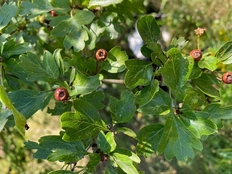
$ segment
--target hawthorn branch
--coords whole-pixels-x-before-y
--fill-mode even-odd
[[[125,84],[124,80],[118,79],[103,79],[102,81],[103,83],[114,84]]]

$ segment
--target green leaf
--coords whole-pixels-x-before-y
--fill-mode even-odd
[[[122,133],[130,137],[135,138],[136,138],[137,135],[136,134],[134,131],[126,127],[121,127],[117,128],[116,132],[118,133]]]
[[[130,91],[124,91],[121,93],[120,100],[119,100],[116,98],[111,96],[110,99],[109,103],[111,114],[112,120],[117,123],[125,123],[127,122],[134,116],[136,107],[135,108],[134,101],[134,96],[132,92]]]
[[[72,96],[80,94],[84,95],[92,92],[98,88],[101,84],[100,77],[100,75],[98,74],[94,76],[88,76],[78,71],[73,82],[72,89],[70,92],[70,96]]]
[[[89,3],[88,8],[89,8],[98,7],[96,6],[104,7],[115,4],[121,3],[123,0],[90,0]]]
[[[63,27],[61,23],[53,29],[52,34],[55,36],[57,36],[57,34],[59,34],[59,32],[64,32],[63,34],[75,31],[76,29],[81,28],[82,25],[86,25],[91,23],[95,16],[91,11],[87,10],[78,10],[75,14],[74,16],[69,19],[65,21],[62,21],[69,25],[64,26]],[[62,26],[63,30],[59,31],[58,31],[60,26],[61,28]]]
[[[66,163],[73,162],[77,161],[84,157],[87,153],[84,146],[82,142],[80,141],[67,142],[63,140],[61,135],[50,135],[48,136],[44,136],[39,139],[39,145],[32,142],[25,143],[27,148],[32,149],[37,149],[36,153],[34,155],[35,158],[43,159],[47,159],[50,161],[65,161]]]
[[[31,18],[35,18],[34,17],[44,13],[46,13],[52,10],[53,8],[50,3],[49,1],[45,0],[33,0],[33,3],[29,2],[22,2],[22,4],[20,6],[20,15],[26,16],[24,15],[30,15],[27,17]]]
[[[155,42],[150,42],[147,44],[147,48],[152,50],[153,52],[152,51],[151,56],[152,62],[159,66],[160,66],[166,62],[167,60],[167,59],[163,52],[161,48],[161,45]]]
[[[192,81],[202,92],[211,97],[215,97],[213,98],[219,97],[218,85],[218,81],[216,77],[213,74],[203,73],[202,74],[199,78],[195,79],[192,80]]]
[[[55,170],[57,171],[52,171],[47,174],[74,174],[76,173],[68,170]]]
[[[230,42],[227,42],[220,47],[215,54],[215,58],[216,56],[221,62],[222,60],[223,64],[231,64],[232,62],[232,41],[228,41]]]
[[[138,103],[140,107],[141,107],[146,104],[150,102],[154,96],[156,92],[160,91],[159,90],[159,81],[157,80],[152,80],[150,84],[147,86],[146,86],[141,90],[137,92],[136,92],[135,96],[136,100],[136,103]]]
[[[114,156],[114,160],[117,164],[125,173],[130,174],[139,174],[139,173],[133,164],[132,160],[126,155],[118,153],[114,153],[113,156]]]
[[[52,151],[51,149],[44,148],[40,146],[39,145],[38,143],[30,141],[24,143],[26,148],[32,150],[32,149],[36,149],[37,150],[33,155],[34,158],[41,159],[46,159]]]
[[[97,144],[101,151],[105,154],[107,154],[115,150],[116,146],[116,143],[114,139],[114,135],[113,132],[109,132],[105,134],[103,131],[100,131],[97,138]]]
[[[108,63],[108,65],[103,68],[105,70],[109,72],[110,73],[118,73],[124,71],[126,69],[125,62],[125,61],[129,59],[128,58],[127,53],[125,51],[121,51],[121,48],[119,46],[113,47],[108,53],[108,58],[106,60]]]
[[[52,0],[51,2],[52,6],[56,7],[58,11],[59,9],[59,12],[62,8],[62,11],[68,11],[70,8],[70,1],[68,0]]]
[[[153,18],[155,17],[150,16],[146,15],[148,16],[145,16],[139,19],[137,23],[137,28],[139,33],[141,37],[145,43],[153,42],[157,42],[160,36],[160,30],[158,24],[157,24],[155,19]]]
[[[78,161],[84,156],[83,151],[80,155],[80,152],[71,151],[70,149],[57,149],[53,151],[47,158],[47,160],[52,162],[59,161],[71,162]]]
[[[40,80],[50,82],[56,82],[59,76],[59,70],[56,62],[52,54],[47,51],[45,51],[43,56],[43,60],[41,60],[34,54],[30,52],[27,53],[27,55],[21,55],[20,58],[19,66],[23,69],[26,76],[27,80],[32,81],[36,81]]]
[[[59,115],[59,116],[63,114],[65,112],[70,112],[72,108],[72,103],[71,101],[67,101],[65,102],[56,102],[55,105],[54,109],[52,109],[48,107],[47,112],[48,113],[52,115]]]
[[[153,68],[151,63],[143,61],[143,60],[130,59],[125,62],[128,69],[125,76],[125,86],[126,84],[127,88],[132,89],[140,85],[146,86],[150,84],[152,78],[153,72]]]
[[[196,79],[200,77],[203,72],[198,66],[193,66],[193,68],[190,76],[189,79]]]
[[[12,111],[7,108],[7,107],[3,105],[1,109],[0,116],[0,133],[2,131],[4,127],[8,120],[8,117],[12,115]]]
[[[167,50],[169,50],[174,47],[178,48],[180,50],[184,48],[188,43],[188,41],[186,41],[184,37],[179,37],[181,38],[176,39],[178,38],[173,38],[170,44],[169,45]]]
[[[192,120],[185,117],[181,117],[181,119],[183,123],[192,134],[198,138],[200,138],[204,135],[210,135],[216,132],[217,132],[217,127],[215,123],[209,119],[204,118],[196,116],[197,119]]]
[[[7,75],[6,74],[5,79],[10,88],[14,90],[19,90],[20,89],[20,85],[19,80],[17,77],[9,75]]]
[[[150,115],[148,114],[157,115],[165,115],[169,113],[172,109],[172,102],[170,96],[165,92],[161,89],[159,89],[159,91],[155,93],[154,97],[150,102],[145,105],[142,106],[137,109],[137,111],[142,113],[145,114]]]
[[[217,69],[218,67],[218,65],[217,65],[219,61],[218,58],[217,58],[213,56],[206,56],[208,57],[204,57],[198,62],[198,66],[202,69],[206,68],[207,69],[211,71],[213,71]]]
[[[1,8],[0,15],[0,32],[5,26],[9,25],[8,24],[14,16],[16,16],[18,8],[15,4],[14,2],[10,2],[9,4],[4,3]]]
[[[91,11],[85,10],[78,10],[73,17],[71,17],[62,21],[57,24],[51,32],[52,35],[56,37],[62,37],[66,36],[63,42],[64,46],[66,49],[70,49],[72,46],[74,49],[74,51],[78,52],[82,50],[85,46],[85,41],[87,41],[89,39],[87,29],[86,27],[82,27],[83,25],[87,25],[91,23],[95,16]]]
[[[53,95],[53,93],[51,92],[42,92],[35,90],[21,90],[17,91],[14,91],[9,93],[9,97],[11,100],[16,109],[19,111],[27,118],[31,117],[34,113],[40,109],[44,109],[48,104],[49,103],[51,98]]]
[[[161,153],[164,149],[164,154],[167,159],[170,160],[175,156],[178,160],[183,161],[187,161],[188,157],[193,158],[194,154],[193,147],[196,147],[196,144],[198,144],[201,142],[188,130],[180,119],[174,115],[173,115],[168,118],[168,119],[164,127],[164,132],[160,142],[159,148],[158,149]]]
[[[93,153],[88,155],[89,159],[89,161],[87,165],[86,166],[88,172],[93,173],[95,170],[97,166],[100,161],[101,157],[100,159],[100,154]]]
[[[177,139],[178,135],[177,134],[175,126],[173,124],[173,119],[170,115],[167,119],[163,129],[163,133],[161,138],[160,139],[160,143],[158,145],[157,152],[160,154],[164,152],[170,139],[173,138],[173,139]]]
[[[138,154],[142,154],[147,157],[149,157],[153,152],[157,151],[158,145],[159,147],[160,140],[162,136],[164,128],[164,126],[160,124],[151,124],[149,125],[144,127],[139,131],[137,135],[138,143],[136,147],[136,150]]]
[[[64,67],[64,62],[60,53],[61,51],[61,49],[56,49],[53,54],[54,59],[55,59],[57,66],[59,70],[59,74],[62,75],[63,75],[65,70]]]
[[[98,35],[94,32],[96,31],[91,28],[89,30],[86,26],[82,26],[85,30],[87,32],[88,36],[89,39],[85,42],[86,45],[89,50],[93,50],[96,46],[97,41],[97,37]]]
[[[209,104],[211,105],[207,105],[204,109],[203,112],[205,112],[209,114],[209,118],[212,119],[232,119],[232,106],[226,106],[222,107],[220,104]]]
[[[116,153],[123,154],[129,157],[130,159],[131,160],[136,163],[139,164],[141,161],[137,154],[132,152],[132,151],[129,150],[124,148],[117,148],[115,151]]]
[[[104,100],[105,96],[103,92],[104,91],[98,90],[100,91],[95,91],[91,93],[80,97],[80,99],[84,100],[92,104],[95,108],[99,110],[104,108],[105,105],[101,102]]]
[[[76,28],[75,31],[70,32],[65,38],[63,44],[64,44],[64,48],[67,49],[71,49],[69,48],[73,47],[75,52],[78,52],[84,49],[85,45],[85,41],[87,41],[89,39],[86,30],[85,30],[81,28]]]
[[[31,50],[30,44],[25,42],[23,43],[16,43],[16,40],[15,39],[11,39],[5,43],[4,46],[3,52],[2,54],[3,58],[9,58],[9,57],[22,54],[30,50]]]
[[[4,87],[0,85],[0,99],[5,106],[10,110],[11,110],[13,114],[16,127],[21,134],[24,135],[25,133],[26,118],[14,107],[5,90]]]
[[[181,53],[178,49],[174,48],[172,48],[172,49],[168,51],[167,55],[169,58],[165,64],[161,71],[162,74],[164,79],[164,83],[170,88],[178,91],[180,89],[186,84],[188,79],[189,79],[194,63],[192,59],[184,59],[181,54]]]
[[[188,88],[186,91],[186,92],[183,103],[183,107],[187,106],[189,108],[193,110],[199,108],[203,105],[204,105],[206,99],[204,94],[200,91],[192,88]]]
[[[101,130],[105,131],[109,131],[106,127],[105,123],[101,120],[100,115],[95,107],[89,103],[85,101],[80,99],[76,99],[73,103],[74,109],[75,109],[75,113],[73,113],[67,112],[61,115],[61,123],[62,127],[65,131],[65,133],[63,137],[64,140],[69,141],[86,139],[98,134]]]

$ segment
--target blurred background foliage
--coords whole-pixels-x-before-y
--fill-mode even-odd
[[[188,56],[189,52],[197,47],[197,38],[194,31],[197,27],[206,28],[206,33],[201,38],[200,46],[204,53],[213,55],[222,44],[228,41],[232,40],[232,0],[223,0],[219,2],[218,0],[152,0],[135,0],[133,1],[125,0],[116,7],[107,7],[104,14],[109,18],[114,13],[121,12],[118,15],[115,35],[111,36],[108,32],[103,33],[101,39],[98,41],[97,48],[103,47],[109,50],[115,45],[119,45],[127,52],[130,57],[135,56],[129,46],[127,38],[135,31],[135,25],[138,18],[145,14],[151,14],[156,18],[161,28],[162,34],[160,40],[161,45],[165,50],[173,38],[177,38],[184,37],[188,42],[187,46],[181,51]],[[170,161],[166,161],[162,155],[157,156],[153,155],[147,159],[143,159],[140,165],[140,169],[145,171],[146,174],[163,173],[194,174],[192,173],[205,174],[217,174],[219,173],[228,174],[232,173],[232,121],[227,121],[221,122],[221,127],[218,133],[205,138],[203,152],[197,152],[195,158],[186,162]],[[33,158],[32,152],[24,148],[24,139],[12,129],[5,129],[0,135],[0,153],[1,173],[18,174],[39,174],[46,173],[52,169],[57,169],[61,167],[61,164],[52,164],[45,161],[39,161]],[[56,47],[62,47],[62,40],[56,40],[49,35],[50,31],[50,27],[46,23],[47,16],[42,15],[32,19],[26,19],[22,18],[12,22],[12,26],[8,26],[5,32],[7,34],[13,35],[20,40],[22,35],[27,42],[32,44],[34,51],[41,55],[45,49],[53,52]],[[34,129],[28,130],[26,139],[37,141],[40,136],[59,133],[59,118],[51,116],[42,112],[38,112],[29,121],[29,125]],[[138,130],[142,125],[148,122],[155,122],[155,118],[145,118],[138,114],[132,122],[131,126],[134,130]],[[222,102],[228,104],[232,103],[231,97],[232,93],[232,85],[225,85],[221,92],[222,96]],[[116,85],[106,86],[110,94],[115,90],[115,95],[119,95],[123,88]],[[219,66],[222,72],[228,71],[232,69],[231,65]],[[63,53],[68,56],[71,52],[67,51]],[[2,0],[0,3],[10,2],[6,0]],[[14,29],[16,23],[19,30]],[[103,166],[99,166],[99,174],[102,167]],[[134,38],[134,42],[140,38]],[[124,142],[118,142],[123,144],[128,145]]]

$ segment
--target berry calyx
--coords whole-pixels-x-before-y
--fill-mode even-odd
[[[60,101],[64,101],[68,99],[69,95],[69,94],[66,88],[62,87],[60,87],[56,89],[54,93],[54,96],[56,100]]]
[[[107,58],[108,54],[106,50],[104,49],[101,49],[97,50],[97,51],[95,56],[98,61],[103,61]]]
[[[227,72],[225,73],[224,73],[222,77],[222,81],[227,84],[232,84],[232,72]]]
[[[190,56],[195,60],[193,61],[198,61],[202,58],[202,54],[201,50],[195,49],[190,52]]]

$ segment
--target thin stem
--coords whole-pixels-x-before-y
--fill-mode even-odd
[[[116,84],[124,84],[125,83],[124,80],[118,79],[103,79],[102,81],[103,83]]]
[[[197,47],[199,51],[200,49],[200,35],[197,35]]]

